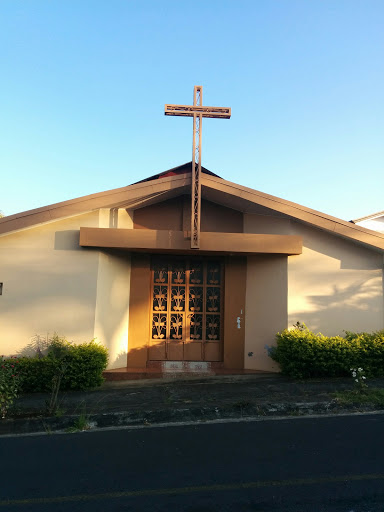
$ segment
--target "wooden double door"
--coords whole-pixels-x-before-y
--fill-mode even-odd
[[[223,356],[223,316],[224,294],[224,265],[220,259],[153,257],[151,263],[151,288],[149,360],[221,361]]]

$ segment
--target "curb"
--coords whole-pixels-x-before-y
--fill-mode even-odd
[[[110,427],[128,427],[166,423],[201,422],[218,420],[265,417],[295,417],[313,415],[339,414],[365,412],[378,412],[373,405],[358,406],[354,405],[341,407],[336,401],[329,402],[311,402],[275,403],[256,405],[240,402],[233,405],[168,409],[110,412],[87,415],[87,430],[103,429]],[[80,431],[73,428],[80,415],[67,415],[59,418],[42,416],[25,418],[13,418],[0,420],[0,436],[46,433],[63,432],[72,428],[72,432]]]

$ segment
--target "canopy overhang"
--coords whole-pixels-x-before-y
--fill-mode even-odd
[[[181,231],[134,229],[106,228],[97,228],[81,227],[80,232],[80,246],[85,247],[120,249],[139,252],[160,252],[186,254],[214,254],[221,255],[236,254],[240,255],[263,254],[274,254],[297,255],[302,253],[302,237],[294,235],[254,234],[234,233],[201,232],[201,246],[198,250],[190,248],[190,233]]]

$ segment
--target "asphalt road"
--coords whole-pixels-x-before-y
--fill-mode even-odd
[[[364,415],[360,416],[321,418],[305,418],[217,424],[198,424],[190,426],[148,427],[138,430],[125,430],[90,432],[72,434],[6,438],[0,439],[0,511],[87,511],[168,511],[203,512],[207,511],[384,512],[384,415]]]

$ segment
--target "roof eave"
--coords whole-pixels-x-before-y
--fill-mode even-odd
[[[186,173],[149,181],[140,182],[135,184],[70,200],[23,212],[0,219],[0,235],[48,222],[102,208],[136,208],[161,201],[189,192],[191,184],[191,173]],[[245,211],[246,204],[257,204],[329,232],[379,250],[384,251],[384,234],[368,229],[286,200],[204,173],[201,177],[202,188],[213,189],[217,192],[234,197],[237,202],[243,202]]]
[[[273,196],[221,179],[219,180],[211,176],[202,176],[202,186],[212,187],[225,193],[250,202],[261,205],[298,220],[309,224],[316,227],[374,248],[384,251],[384,234],[362,227],[326,214],[286,200]]]
[[[63,218],[81,214],[102,208],[115,208],[122,207],[131,208],[146,204],[151,201],[156,202],[178,195],[189,188],[191,183],[191,176],[187,174],[182,174],[148,182],[143,182],[123,187],[81,197],[35,209],[4,217],[0,219],[0,234],[16,231]]]
[[[379,217],[384,217],[384,211],[381,211],[376,213],[357,219],[351,221],[354,223],[356,223],[368,220],[373,220],[378,218]]]

